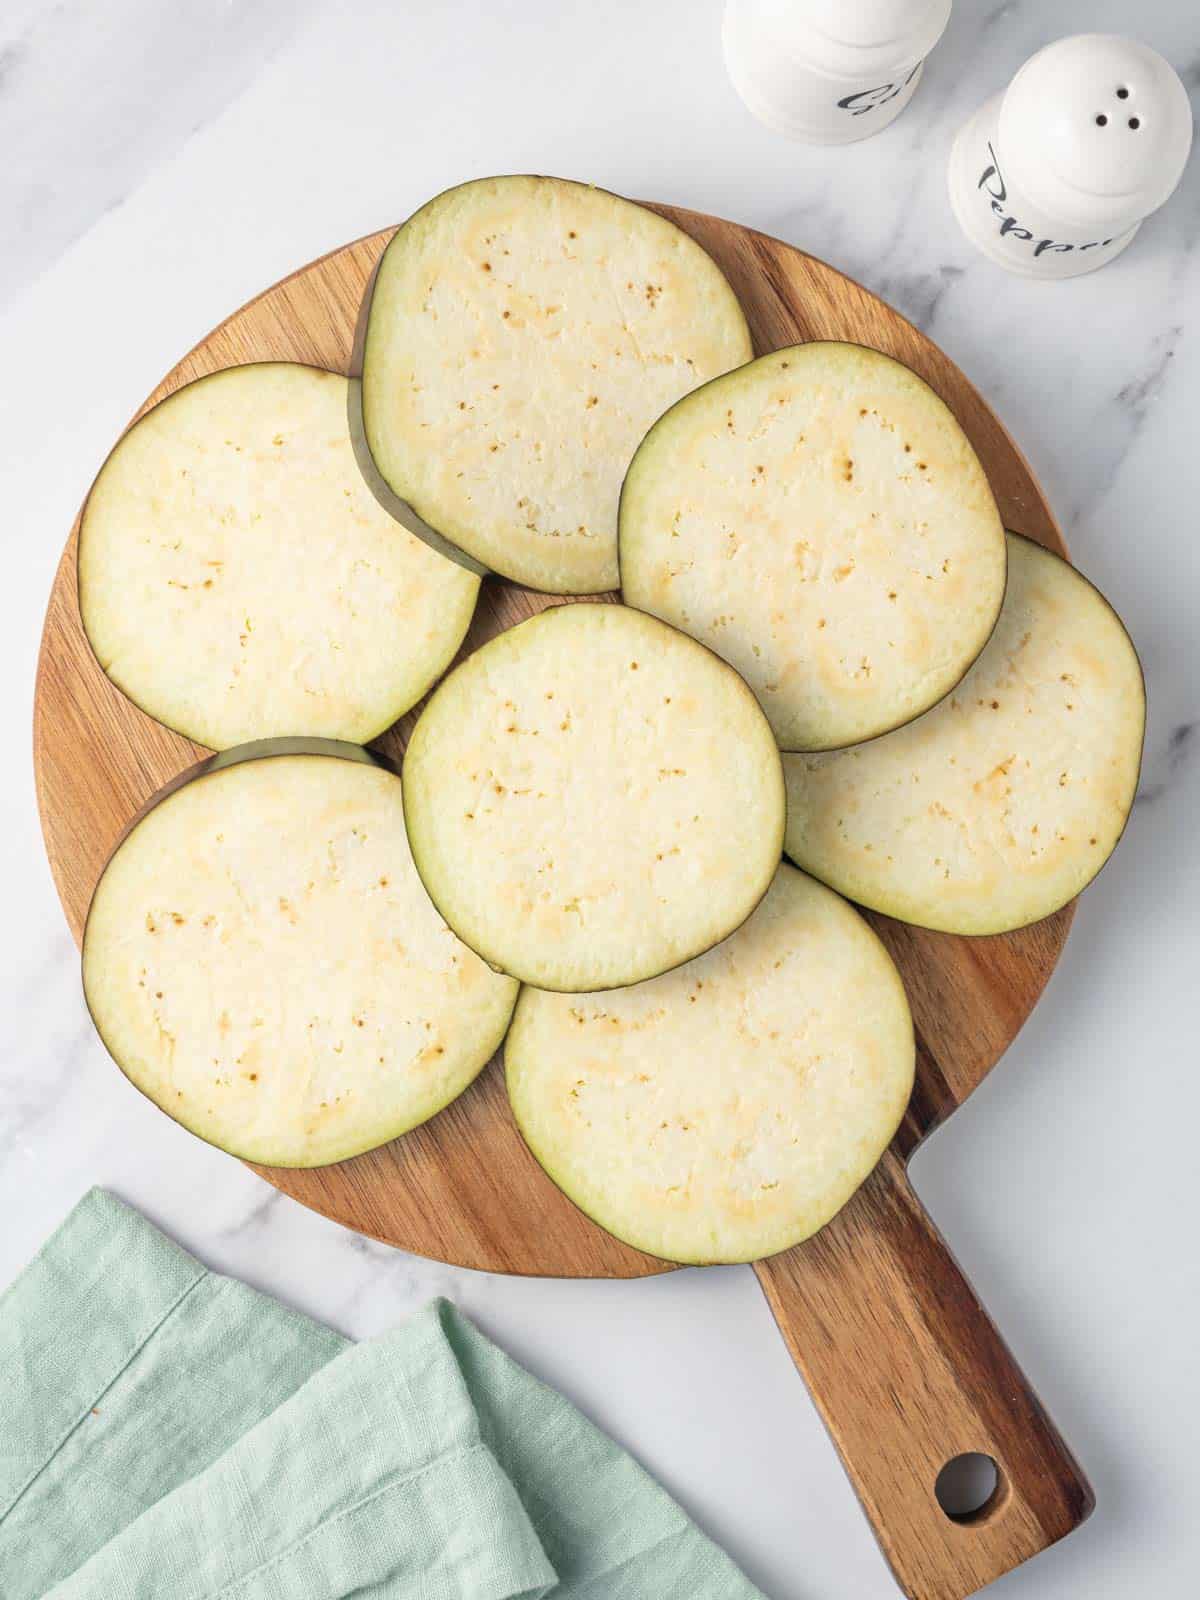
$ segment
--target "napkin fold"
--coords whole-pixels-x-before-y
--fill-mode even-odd
[[[516,1365],[445,1301],[436,1301],[388,1336],[356,1346],[240,1283],[210,1272],[114,1197],[93,1189],[0,1300],[0,1597],[10,1600],[508,1600],[762,1600],[754,1588],[636,1463],[562,1398]]]

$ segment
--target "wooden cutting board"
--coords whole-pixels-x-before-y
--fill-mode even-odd
[[[797,1365],[802,1369],[901,1588],[921,1600],[958,1600],[1072,1530],[1092,1509],[1090,1488],[911,1189],[905,1171],[914,1148],[972,1092],[1020,1029],[1050,975],[1072,922],[1071,906],[1035,927],[1003,937],[967,939],[914,929],[868,913],[904,975],[919,1043],[917,1082],[904,1123],[871,1180],[818,1237],[755,1268]],[[507,1273],[630,1278],[668,1269],[606,1235],[567,1201],[531,1158],[511,1121],[498,1059],[468,1092],[424,1127],[373,1153],[318,1171],[259,1169],[267,1180],[305,1204],[367,1235],[449,1263]],[[77,524],[68,541],[48,606],[36,688],[34,751],[38,797],[48,856],[69,923],[78,941],[93,887],[122,828],[161,785],[207,753],[147,718],[107,682],[82,635],[76,592]],[[885,351],[918,371],[953,409],[986,467],[1006,525],[1065,555],[1062,537],[1029,467],[995,416],[946,355],[898,313],[833,268],[781,242],[711,216],[657,206],[715,256],[746,309],[758,352],[812,339],[847,339]],[[288,358],[349,374],[359,371],[365,294],[391,229],[335,251],[273,287],[229,318],[167,374],[143,409],[194,378],[237,363]],[[954,1520],[941,1511],[933,1485],[946,1460],[974,1450],[991,1455],[1000,1469],[997,1491],[972,1519]],[[488,578],[464,652],[555,600]],[[415,716],[411,713],[377,743],[398,758]]]

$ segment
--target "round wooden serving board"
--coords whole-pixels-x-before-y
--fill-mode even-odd
[[[834,1221],[808,1243],[756,1267],[789,1347],[808,1380],[899,1582],[921,1600],[957,1600],[1071,1529],[1091,1510],[1090,1490],[906,1182],[905,1166],[916,1145],[970,1094],[1009,1044],[1038,998],[1066,939],[1072,906],[1030,929],[1001,937],[966,939],[919,930],[868,914],[901,968],[919,1041],[917,1083],[904,1123],[874,1176]],[[534,1163],[510,1118],[499,1057],[464,1095],[423,1127],[374,1152],[323,1170],[258,1169],[274,1186],[351,1228],[411,1251],[474,1269],[555,1276],[630,1277],[665,1271],[667,1265],[620,1244],[575,1209]],[[78,615],[75,524],[48,605],[36,686],[34,754],[38,799],[49,862],[73,933],[79,939],[93,889],[118,835],[157,789],[207,752],[150,720],[108,683],[89,649]],[[910,322],[838,271],[784,243],[706,214],[655,206],[704,245],[726,273],[745,308],[758,352],[813,339],[845,339],[885,351],[920,373],[956,413],[987,471],[1006,525],[1065,555],[1062,536],[1026,462],[995,416],[953,363]],[[340,249],[297,272],[235,313],[180,362],[146,401],[143,411],[194,378],[238,363],[290,359],[352,375],[359,370],[366,293],[390,228]],[[1001,1463],[1001,1486],[972,1522],[951,1521],[932,1495],[933,1480],[946,1458],[977,1449]],[[463,653],[555,600],[488,577]],[[415,712],[376,743],[398,759]]]

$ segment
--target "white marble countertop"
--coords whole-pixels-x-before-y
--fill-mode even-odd
[[[28,752],[33,670],[44,602],[66,530],[105,451],[133,409],[183,351],[243,300],[313,256],[402,216],[448,183],[492,171],[550,171],[731,216],[797,243],[860,278],[931,332],[977,383],[1032,458],[1080,564],[1126,616],[1147,668],[1151,713],[1141,799],[1117,857],[1084,899],[1064,959],[1035,1015],[989,1082],[914,1163],[918,1188],[1095,1484],[1099,1507],[1087,1527],[995,1588],[1010,1600],[1185,1600],[1200,1562],[1192,1435],[1200,1405],[1200,1266],[1196,1222],[1198,808],[1200,804],[1200,447],[1200,317],[1200,162],[1123,258],[1094,277],[1048,287],[1005,276],[970,252],[949,215],[943,172],[953,131],[1042,42],[1087,27],[1139,33],[1200,85],[1200,20],[1179,0],[962,0],[912,107],[878,139],[834,152],[790,145],[753,124],[726,82],[719,49],[719,0],[490,0],[197,0],[171,7],[154,0],[7,0],[0,26],[0,482],[3,486],[0,681],[12,741],[0,795],[3,846],[0,1284],[4,1284],[90,1183],[109,1185],[206,1259],[359,1336],[391,1325],[433,1292],[444,1292],[638,1454],[775,1600],[888,1600],[893,1585],[749,1269],[691,1271],[634,1284],[509,1280],[455,1271],[367,1242],[300,1208],[163,1118],[125,1084],[88,1028],[70,942],[40,846]]]

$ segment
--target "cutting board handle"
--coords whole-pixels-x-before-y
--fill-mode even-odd
[[[898,1154],[890,1149],[874,1174],[831,1224],[801,1247],[756,1264],[756,1272],[794,1360],[803,1374],[900,1587],[913,1600],[961,1600],[1071,1532],[1087,1518],[1095,1501],[1090,1486],[914,1193]],[[963,1519],[952,1518],[940,1506],[934,1487],[943,1466],[962,1453],[990,1455],[999,1471],[996,1488],[985,1505]]]

